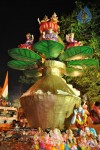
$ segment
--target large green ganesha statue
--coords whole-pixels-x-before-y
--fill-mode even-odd
[[[20,98],[20,102],[23,109],[25,113],[31,127],[36,128],[41,127],[42,129],[51,128],[57,128],[61,129],[68,128],[70,124],[71,115],[73,114],[73,110],[75,107],[78,108],[81,102],[81,98],[79,96],[79,92],[71,86],[67,84],[63,77],[64,76],[74,76],[74,77],[82,75],[84,73],[84,69],[93,65],[95,66],[99,63],[97,61],[89,57],[94,51],[88,46],[83,46],[82,43],[77,41],[73,39],[73,33],[66,36],[67,43],[63,42],[58,34],[60,33],[60,29],[58,23],[58,18],[55,12],[49,20],[46,15],[42,21],[38,19],[40,27],[40,36],[39,41],[33,44],[34,37],[30,34],[27,34],[27,40],[25,44],[22,44],[17,48],[10,49],[8,52],[11,57],[16,60],[8,61],[8,66],[14,69],[22,70],[31,72],[35,70],[39,73],[41,71],[42,73],[40,79],[25,92]]]

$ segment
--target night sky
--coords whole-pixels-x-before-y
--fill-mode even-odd
[[[36,19],[39,17],[41,21],[43,19],[44,15],[46,15],[50,18],[55,11],[59,18],[63,14],[70,14],[73,10],[75,7],[75,0],[47,0],[47,2],[46,2],[43,0],[25,0],[22,4],[21,0],[20,1],[0,0],[0,31],[1,35],[0,42],[0,86],[2,87],[6,75],[7,69],[9,72],[9,95],[10,99],[12,99],[19,96],[19,87],[18,81],[17,83],[19,77],[20,71],[14,70],[7,67],[7,62],[12,59],[9,55],[8,57],[8,50],[14,48],[15,48],[20,44],[25,42],[26,40],[25,36],[28,32],[29,33],[33,34],[35,38],[35,42],[38,41],[39,35],[39,29],[38,31],[39,25]]]

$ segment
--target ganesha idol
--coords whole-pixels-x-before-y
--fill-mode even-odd
[[[63,41],[62,40],[59,36],[58,34],[60,33],[60,28],[58,24],[59,20],[58,22],[58,18],[55,12],[54,13],[50,19],[49,20],[48,16],[45,15],[43,19],[43,20],[40,21],[39,17],[38,20],[38,21],[40,25],[39,29],[41,34],[39,41],[40,40],[51,40],[59,42],[63,44],[64,45]]]
[[[80,104],[81,100],[79,96],[76,95],[74,88],[70,87],[63,78],[63,75],[66,74],[66,66],[63,62],[50,59],[46,59],[43,65],[44,69],[43,70],[43,74],[39,80],[34,84],[24,93],[23,94],[20,99],[21,106],[23,107],[25,113],[31,127],[36,128],[40,127],[44,130],[47,128],[52,128],[50,129],[57,128],[62,129],[67,128],[70,126],[71,118],[72,113],[75,106],[78,108]],[[38,49],[43,47],[44,52],[45,51],[47,50],[45,46],[48,42],[49,51],[50,49],[49,45],[50,46],[54,49],[54,45],[58,44],[62,45],[58,35],[59,32],[58,19],[57,15],[54,13],[50,20],[46,15],[43,21],[38,20],[40,26],[39,31],[40,29],[40,41],[35,44],[34,49],[36,48]],[[58,47],[55,47],[55,51],[56,51]]]
[[[27,33],[26,36],[26,42],[23,44],[18,45],[18,48],[24,48],[28,49],[33,50],[33,46],[34,36],[29,33]]]
[[[78,41],[74,39],[74,33],[71,33],[66,35],[66,39],[67,45],[66,43],[66,48],[69,48],[75,46],[82,46],[84,44],[80,41]]]

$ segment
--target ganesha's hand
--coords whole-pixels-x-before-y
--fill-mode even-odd
[[[37,18],[37,20],[39,23],[40,25],[41,22],[39,18]]]
[[[78,112],[77,109],[74,109],[74,115],[77,115]]]
[[[76,116],[78,112],[77,109],[74,109],[74,115],[71,120],[71,124],[74,124],[76,120]]]

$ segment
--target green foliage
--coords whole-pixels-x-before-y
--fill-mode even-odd
[[[100,60],[100,37],[99,33],[100,21],[100,13],[99,9],[95,4],[89,3],[89,7],[87,4],[83,3],[80,1],[76,1],[76,7],[74,11],[68,16],[65,15],[61,16],[59,24],[60,24],[60,35],[62,39],[66,42],[65,38],[66,34],[68,34],[72,32],[74,32],[75,36],[75,39],[78,41],[82,41],[83,43],[83,45],[89,46],[94,49],[93,58]],[[80,90],[82,94],[87,94],[91,101],[93,101],[100,100],[100,69],[98,70],[97,70],[94,68],[88,68],[85,72],[83,76],[79,77],[65,77],[67,83],[72,83],[75,87],[76,88]],[[84,6],[87,6],[89,9],[92,15],[92,18],[90,22],[86,23],[83,24],[77,21],[77,16],[80,11]]]
[[[29,70],[24,70],[23,73],[24,74],[19,77],[19,82],[23,84],[30,85],[32,85],[34,83],[40,78],[42,71],[39,71],[38,68],[36,68]]]
[[[72,32],[74,32],[75,36],[75,39],[79,41],[82,41],[84,45],[87,45],[94,49],[95,49],[96,53],[97,52],[99,51],[100,43],[99,29],[100,25],[100,15],[98,15],[99,13],[99,8],[93,6],[96,6],[94,5],[90,5],[90,8],[88,7],[92,15],[92,17],[91,21],[87,23],[83,23],[83,24],[77,21],[77,16],[80,11],[83,7],[87,5],[88,4],[85,4],[79,1],[76,1],[76,7],[74,11],[73,9],[73,12],[68,16],[65,15],[61,16],[59,24],[60,24],[60,27],[61,31],[60,35],[65,42],[65,38],[66,34],[68,34]]]
[[[83,75],[84,76],[76,77],[68,77],[68,78],[66,77],[67,82],[73,84],[75,88],[76,88],[81,91],[82,96],[83,95],[86,94],[92,102],[98,100],[100,100],[100,70],[95,69],[94,67],[89,67],[91,68],[86,69]]]
[[[32,77],[30,78],[26,77],[28,76],[23,75],[19,77],[19,81],[17,82],[24,84],[30,85],[36,82],[37,78]]]
[[[12,105],[17,108],[21,107],[21,105],[19,99],[15,99],[15,101],[14,99]]]

